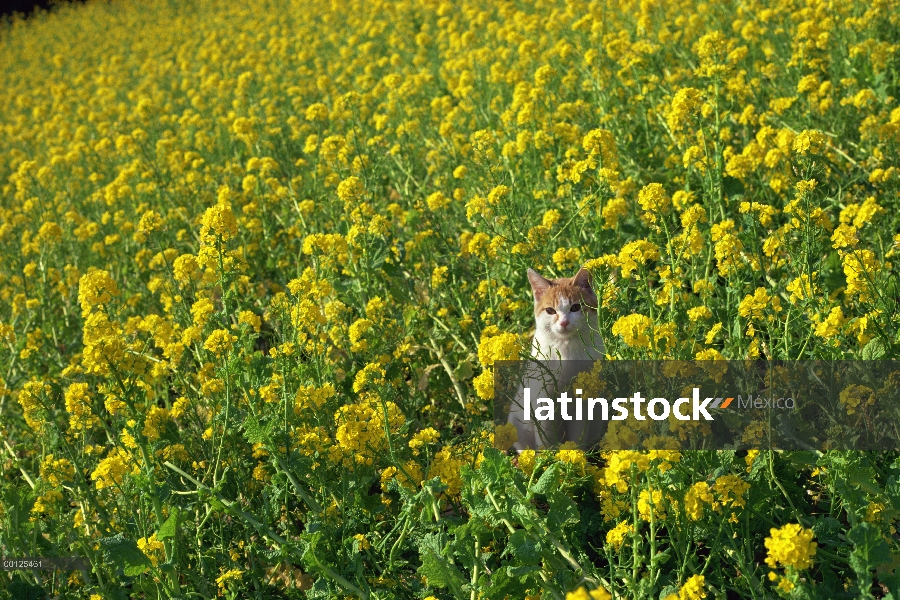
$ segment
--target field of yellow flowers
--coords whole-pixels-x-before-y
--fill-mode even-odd
[[[577,449],[511,454],[509,430],[492,422],[493,362],[526,354],[534,315],[525,269],[562,277],[587,264],[601,296],[600,325],[610,359],[880,359],[900,356],[900,94],[900,4],[895,0],[746,0],[727,2],[623,0],[343,0],[94,1],[0,24],[0,554],[6,557],[84,557],[90,568],[71,571],[0,570],[0,598],[162,598],[581,599],[900,598],[900,459],[896,453],[636,450],[586,454]],[[846,409],[867,414],[871,393]]]

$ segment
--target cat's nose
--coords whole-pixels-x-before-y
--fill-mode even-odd
[[[559,325],[564,329],[566,329],[569,323],[569,321],[564,319],[562,319],[559,321]]]

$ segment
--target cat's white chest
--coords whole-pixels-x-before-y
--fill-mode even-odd
[[[531,357],[540,360],[595,360],[601,358],[604,350],[602,342],[596,344],[589,344],[578,336],[563,340],[549,336],[541,335],[542,332],[537,332],[533,339]]]
[[[584,444],[596,442],[605,432],[605,423],[589,424],[582,422],[563,423],[559,421],[542,425],[543,431],[539,432],[534,421],[525,422],[524,417],[522,388],[529,387],[533,397],[556,398],[579,373],[590,369],[593,361],[602,358],[605,350],[602,340],[595,338],[587,341],[580,338],[560,339],[554,336],[550,339],[538,332],[532,340],[532,357],[537,363],[528,366],[522,386],[511,408],[508,421],[516,426],[519,438],[514,447],[519,451],[529,448],[538,449],[564,441],[574,441]]]

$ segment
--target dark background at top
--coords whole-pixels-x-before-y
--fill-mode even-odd
[[[46,10],[53,4],[69,3],[57,1],[53,2],[50,0],[0,0],[0,16],[11,15],[16,12],[25,14],[30,16],[33,12],[36,6]]]

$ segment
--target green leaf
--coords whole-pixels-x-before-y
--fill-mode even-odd
[[[483,454],[483,460],[478,470],[483,478],[486,484],[494,486],[496,484],[506,487],[512,477],[512,467],[507,457],[499,451],[494,448],[486,448]]]
[[[724,194],[730,197],[733,197],[744,192],[744,185],[739,179],[725,175],[722,179],[722,187]],[[739,198],[732,198],[732,201],[738,202]]]
[[[548,514],[548,524],[553,531],[557,531],[566,525],[577,523],[580,521],[580,515],[576,505],[572,499],[566,493],[556,490],[548,496],[550,508]]]
[[[892,593],[894,598],[900,599],[900,554],[893,553],[892,560],[889,564],[883,564],[875,570],[879,581],[879,582],[887,587],[890,592],[888,596],[885,596],[885,600],[890,599]]]
[[[842,532],[842,525],[838,520],[830,516],[818,517],[812,527],[815,534],[815,539],[820,546],[823,545],[837,546],[840,542],[839,534]]]
[[[511,598],[523,598],[526,596],[527,584],[518,577],[508,571],[519,567],[508,567],[507,569],[501,568],[493,572],[490,578],[490,583],[479,590],[487,600]],[[538,566],[526,567],[531,570],[539,570]]]
[[[558,476],[560,469],[560,463],[554,463],[545,471],[534,485],[533,484],[532,490],[534,493],[546,495],[558,488]]]
[[[524,564],[529,565],[537,565],[540,560],[542,548],[540,543],[532,539],[524,529],[518,529],[509,536],[509,548],[513,555]]]
[[[402,314],[405,326],[408,327],[410,326],[420,313],[420,308],[416,305],[407,305],[404,309]]]
[[[413,209],[411,209],[405,212],[404,217],[407,223],[408,224],[414,227],[421,221],[421,216],[419,212]]]
[[[252,444],[263,443],[268,435],[268,431],[266,427],[261,424],[254,416],[248,416],[242,425],[245,439]]]
[[[449,587],[457,590],[464,584],[465,579],[455,565],[444,557],[447,546],[445,533],[430,533],[422,537],[419,544],[420,559],[422,563],[418,570],[419,574],[426,578],[428,587],[443,588]]]
[[[818,466],[818,457],[814,452],[808,451],[793,451],[787,454],[788,461],[799,467]]]
[[[151,565],[150,559],[141,551],[133,540],[127,539],[120,533],[115,536],[106,538],[100,540],[101,549],[106,563],[110,564],[118,569],[122,569],[126,576],[136,576],[145,572]]]
[[[170,515],[157,532],[157,539],[162,540],[175,537],[178,522],[179,512],[177,508],[171,508]]]
[[[867,477],[865,473],[855,472],[856,471],[848,473],[848,481],[852,484],[859,486],[864,491],[869,494],[876,495],[880,495],[882,491],[878,485],[871,483],[874,481],[874,477]]]
[[[454,372],[455,377],[460,381],[469,380],[474,374],[474,370],[472,365],[470,361],[466,360],[460,362]]]
[[[12,598],[19,600],[42,600],[48,596],[41,587],[25,580],[17,573],[9,585],[8,590]]]
[[[861,358],[864,360],[877,360],[881,359],[885,356],[886,350],[884,342],[880,339],[876,338],[868,342],[861,352]]]
[[[519,565],[511,566],[507,567],[507,573],[510,577],[517,578],[522,577],[529,574],[540,570],[540,564],[534,564],[532,565]]]
[[[890,563],[892,559],[890,548],[888,544],[883,538],[878,528],[869,522],[861,522],[851,528],[846,537],[856,546],[850,555],[850,563],[857,575],[857,581],[861,591],[869,590],[872,584],[873,578],[871,571],[882,565]]]

